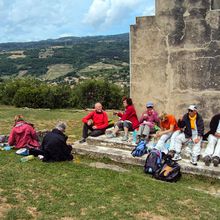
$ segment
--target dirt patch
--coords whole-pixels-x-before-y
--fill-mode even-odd
[[[41,213],[39,211],[38,212],[36,207],[35,207],[29,207],[28,206],[27,211],[33,218],[33,219],[37,219],[40,215],[41,217]]]
[[[220,189],[216,189],[215,187],[210,187],[205,189],[201,188],[197,188],[189,187],[187,188],[191,189],[201,192],[208,194],[215,197],[220,197]]]
[[[0,200],[0,219],[3,219],[4,218],[6,214],[12,207],[11,205],[6,203],[7,201],[7,199],[3,197],[1,197]]]
[[[80,211],[80,215],[85,216],[86,214],[87,208],[81,208]]]
[[[136,216],[135,214],[135,219],[140,220],[166,220],[169,218],[167,217],[162,216],[158,215],[155,215],[151,213],[147,212],[142,212],[138,213]]]
[[[94,162],[96,163],[90,163],[89,166],[92,167],[98,168],[101,169],[108,169],[113,170],[119,172],[129,172],[129,170],[127,170],[121,167],[116,165],[112,165],[98,162]]]

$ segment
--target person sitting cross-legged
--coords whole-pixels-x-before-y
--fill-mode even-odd
[[[159,119],[157,111],[154,110],[154,106],[152,102],[147,102],[146,106],[146,110],[143,112],[139,121],[140,123],[139,130],[138,128],[137,135],[136,144],[138,144],[141,138],[142,139],[146,141],[148,140],[150,132],[153,132],[155,124],[159,122]]]
[[[215,114],[217,115],[213,116],[210,122],[210,131],[206,134],[203,136],[208,136],[208,143],[205,151],[203,155],[203,161],[204,161],[206,166],[209,166],[212,160],[214,166],[218,166],[218,165],[220,162],[220,114]]]
[[[178,120],[178,124],[179,128],[183,130],[183,133],[181,133],[175,138],[175,142],[174,146],[175,154],[173,158],[173,160],[180,160],[181,158],[180,154],[181,152],[182,145],[191,141],[193,142],[192,150],[192,154],[191,161],[190,161],[193,165],[197,165],[198,156],[200,155],[201,147],[201,143],[204,131],[204,123],[202,117],[198,112],[197,107],[194,105],[190,105],[188,108],[188,113],[186,113],[183,117]]]
[[[122,137],[122,141],[127,141],[128,139],[128,131],[132,131],[138,127],[139,126],[139,122],[137,116],[136,111],[133,105],[132,99],[130,98],[124,97],[123,100],[123,104],[125,108],[125,109],[124,113],[119,112],[115,112],[114,114],[119,116],[120,118],[120,119],[115,126],[114,130],[113,130],[112,134],[108,135],[108,138],[112,138],[116,137],[116,133],[120,130],[124,130],[124,136]]]
[[[174,115],[163,113],[160,117],[160,126],[161,130],[156,132],[155,138],[159,138],[159,139],[155,147],[157,149],[166,154],[168,153],[168,149],[165,147],[165,143],[169,140],[167,139],[171,139],[170,144],[170,148],[173,148],[174,142],[177,135],[179,135],[180,131],[179,126],[178,128],[177,122],[174,116]]]
[[[91,112],[86,116],[82,119],[83,125],[82,139],[78,142],[82,143],[86,142],[87,137],[89,136],[96,137],[105,133],[105,131],[108,126],[108,116],[106,112],[104,111],[101,103],[96,103],[95,106],[95,110]],[[90,133],[88,132],[91,131]]]

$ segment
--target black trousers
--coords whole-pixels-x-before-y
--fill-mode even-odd
[[[91,124],[90,126],[85,123],[84,122],[83,128],[83,132],[82,136],[83,138],[87,138],[89,136],[96,137],[101,135],[105,133],[105,129],[93,129]],[[91,131],[90,133],[88,132]]]

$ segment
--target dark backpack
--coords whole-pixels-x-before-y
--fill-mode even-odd
[[[162,159],[162,154],[159,150],[155,149],[152,149],[150,153],[148,155],[146,159],[145,165],[144,168],[145,173],[148,173],[153,174],[161,167]]]
[[[135,148],[131,153],[133,157],[140,157],[146,153],[147,153],[146,142],[144,141],[140,141]]]
[[[180,171],[181,167],[180,166],[176,161],[172,161],[171,159],[167,159],[163,164],[161,168],[154,173],[154,177],[157,179],[164,181],[170,182],[174,182],[178,181],[181,177],[181,173]]]

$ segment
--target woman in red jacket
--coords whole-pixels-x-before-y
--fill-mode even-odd
[[[113,114],[119,115],[120,119],[117,123],[112,133],[107,137],[111,138],[116,137],[116,134],[118,131],[123,129],[125,134],[123,138],[122,136],[122,141],[127,141],[128,139],[128,131],[132,131],[138,127],[139,126],[139,122],[137,116],[136,111],[133,105],[132,99],[130,98],[125,98],[127,97],[123,98],[123,104],[125,108],[125,109],[124,113],[118,112]]]
[[[9,136],[8,143],[11,147],[13,145],[16,147],[14,148],[33,147],[37,148],[40,146],[36,132],[32,124],[25,122],[22,115],[16,115],[15,118],[15,122],[14,127],[13,127]]]

